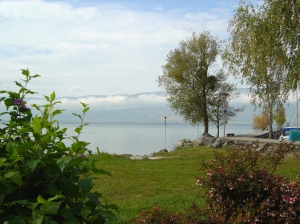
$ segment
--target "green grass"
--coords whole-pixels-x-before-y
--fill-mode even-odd
[[[199,170],[200,167],[199,162],[203,159],[208,160],[213,159],[215,148],[199,147],[201,148],[194,148],[177,150],[172,152],[160,154],[165,159],[151,160],[147,159],[139,160],[132,160],[123,156],[117,156],[106,154],[102,154],[97,164],[98,168],[100,168],[111,173],[111,176],[105,175],[97,175],[94,181],[94,189],[102,193],[104,198],[108,200],[108,203],[112,203],[117,204],[120,208],[119,213],[120,223],[124,223],[137,215],[143,210],[149,210],[156,206],[162,207],[167,207],[171,210],[176,211],[184,211],[193,203],[203,206],[205,202],[200,196],[201,188],[195,184],[197,177],[203,175]],[[287,177],[294,179],[298,173],[300,166],[294,158],[287,158],[278,171],[279,174],[283,174]],[[220,152],[225,152],[225,149],[216,149]]]

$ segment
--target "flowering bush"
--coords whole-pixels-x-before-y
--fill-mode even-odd
[[[204,213],[209,217],[210,221],[220,223],[300,223],[300,184],[299,180],[293,181],[283,176],[275,175],[276,168],[288,153],[294,152],[290,144],[282,143],[278,148],[266,147],[264,151],[255,151],[250,148],[242,148],[241,146],[235,149],[228,149],[226,155],[216,153],[213,161],[208,162],[202,161],[201,168],[206,172],[206,177],[197,179],[197,185],[204,186],[208,191],[208,203]]]
[[[61,102],[55,100],[55,92],[48,96],[44,96],[47,104],[40,106],[34,104],[30,106],[41,114],[33,116],[32,110],[26,104],[25,98],[27,94],[36,94],[26,87],[31,79],[39,77],[39,75],[31,76],[28,70],[22,70],[24,84],[14,82],[20,88],[18,92],[2,91],[0,93],[9,95],[0,98],[0,102],[4,103],[7,110],[0,115],[9,115],[10,119],[0,130],[0,223],[33,223],[37,224],[44,223],[109,223],[117,218],[115,212],[118,206],[102,203],[99,199],[102,195],[96,191],[92,191],[93,178],[89,175],[93,172],[108,174],[108,173],[95,167],[96,155],[86,155],[86,147],[89,143],[79,140],[80,133],[87,123],[83,123],[85,113],[89,110],[88,105],[83,103],[83,115],[73,114],[80,119],[81,123],[75,130],[76,136],[66,137],[66,128],[59,128],[59,122],[53,118],[64,110],[54,109],[55,105]],[[63,141],[69,137],[73,143],[67,147]]]

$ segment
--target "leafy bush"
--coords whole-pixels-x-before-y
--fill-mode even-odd
[[[206,208],[204,214],[208,216],[210,221],[220,223],[300,223],[300,183],[297,178],[294,182],[283,176],[275,175],[276,168],[288,154],[295,152],[290,144],[283,143],[277,148],[267,147],[262,151],[255,151],[248,147],[244,148],[240,146],[234,149],[232,148],[227,150],[227,154],[215,153],[215,160],[207,162],[202,160],[201,167],[206,173],[206,177],[197,179],[197,184],[208,188],[208,203]]]
[[[31,79],[39,77],[39,75],[31,76],[28,70],[21,70],[25,78],[23,84],[15,82],[19,88],[19,92],[1,91],[0,93],[9,95],[1,98],[0,102],[4,103],[7,110],[0,115],[10,115],[10,120],[0,130],[0,223],[52,223],[109,223],[117,218],[115,212],[118,206],[100,202],[101,193],[92,190],[93,184],[92,172],[107,174],[109,173],[95,167],[97,156],[87,152],[86,147],[89,143],[79,140],[80,133],[87,123],[83,123],[85,113],[89,110],[88,105],[83,103],[82,115],[74,114],[82,122],[75,130],[76,136],[66,137],[66,128],[59,128],[59,122],[53,118],[64,111],[53,107],[60,102],[55,100],[55,92],[48,96],[44,96],[47,104],[40,106],[34,104],[30,106],[40,112],[40,116],[33,116],[31,109],[26,105],[25,96],[34,93],[26,87]],[[72,144],[67,147],[64,143],[64,139],[72,139]]]

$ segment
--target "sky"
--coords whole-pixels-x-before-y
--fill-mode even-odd
[[[166,62],[166,57],[168,53],[178,47],[180,41],[190,36],[192,32],[200,33],[207,29],[213,36],[217,36],[221,39],[226,39],[230,36],[227,32],[228,22],[240,0],[125,0],[16,0],[0,0],[0,88],[7,90],[15,88],[14,81],[18,81],[22,78],[21,69],[29,69],[31,75],[38,74],[42,77],[30,81],[28,88],[41,95],[49,95],[55,90],[57,97],[72,96],[130,94],[149,92],[162,91],[157,82],[158,76],[163,74],[162,67]]]

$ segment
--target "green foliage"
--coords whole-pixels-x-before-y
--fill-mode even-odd
[[[236,86],[233,84],[227,83],[227,79],[228,75],[224,73],[223,69],[219,71],[216,76],[217,76],[218,82],[217,82],[215,87],[215,91],[211,92],[208,96],[209,103],[210,105],[208,109],[209,119],[212,123],[216,125],[217,129],[217,139],[219,136],[219,130],[220,126],[227,123],[231,118],[236,116],[238,112],[242,112],[244,109],[244,107],[238,108],[231,107],[227,106],[227,112],[225,115],[223,111],[224,109],[224,103],[225,101],[228,105],[230,101],[230,100],[234,99],[238,97],[239,97],[239,93],[234,93],[234,90],[236,90]]]
[[[277,106],[276,111],[274,115],[274,119],[277,125],[277,128],[278,126],[281,130],[282,131],[283,126],[286,120],[286,116],[285,109],[282,105],[278,107]]]
[[[216,59],[221,50],[221,41],[219,41],[217,37],[212,37],[208,31],[204,31],[198,35],[193,32],[191,37],[181,41],[178,48],[170,52],[167,56],[167,62],[163,67],[163,75],[158,78],[159,86],[164,87],[167,93],[167,100],[173,110],[183,116],[185,120],[193,124],[197,124],[203,121],[205,128],[203,133],[208,133],[208,124],[209,120],[208,111],[209,103],[207,99],[210,92],[214,91],[217,81],[216,76],[209,74],[209,69],[212,68],[216,61]]]
[[[300,76],[300,61],[299,46],[300,40],[299,35],[300,17],[299,19],[300,2],[297,0],[265,0],[263,6],[266,17],[270,27],[277,31],[278,41],[272,44],[276,46],[283,45],[286,50],[285,53],[286,60],[281,60],[277,62],[286,69],[287,73],[285,82],[289,85],[292,84],[293,89],[296,90],[299,84]],[[282,59],[281,55],[279,55]]]
[[[81,123],[75,130],[78,136],[71,136],[72,143],[69,147],[64,144],[64,140],[68,138],[66,134],[66,128],[59,128],[59,122],[53,118],[64,110],[55,110],[54,106],[60,102],[55,100],[55,92],[48,96],[44,96],[47,103],[41,106],[31,105],[41,114],[33,116],[31,109],[26,107],[25,95],[34,93],[26,87],[30,80],[40,76],[36,75],[31,76],[28,70],[22,70],[22,74],[25,76],[24,83],[14,82],[20,88],[19,92],[1,91],[2,95],[4,92],[9,96],[0,98],[8,110],[2,114],[10,114],[10,120],[0,131],[0,223],[109,223],[117,218],[114,213],[118,206],[103,203],[99,200],[101,193],[92,190],[93,184],[92,172],[107,173],[104,171],[96,168],[95,163],[97,156],[86,153],[86,147],[89,143],[79,140],[79,136],[83,127],[88,124],[83,123],[84,116],[88,109],[88,105],[81,103],[83,107],[82,115],[73,114],[80,119]]]
[[[281,11],[281,3],[286,2],[281,0],[276,0],[278,9],[274,9],[274,4],[270,3],[271,1],[264,1],[259,7],[254,7],[250,1],[243,1],[235,11],[233,18],[229,22],[229,31],[231,36],[223,56],[224,61],[228,68],[229,72],[237,77],[241,76],[248,86],[251,94],[251,103],[256,107],[263,107],[267,108],[269,123],[269,138],[273,138],[273,112],[276,107],[288,101],[289,91],[292,87],[290,81],[288,81],[289,73],[295,70],[295,65],[299,63],[299,59],[291,64],[289,53],[291,53],[290,45],[285,42],[285,35],[282,34],[286,29],[279,24],[278,16],[274,11]],[[299,38],[298,31],[290,34]],[[273,4],[271,8],[268,7]]]
[[[266,129],[269,125],[269,120],[268,115],[266,110],[263,110],[260,115],[255,115],[253,118],[253,126],[252,128],[253,130],[257,130],[261,131],[266,130]]]

